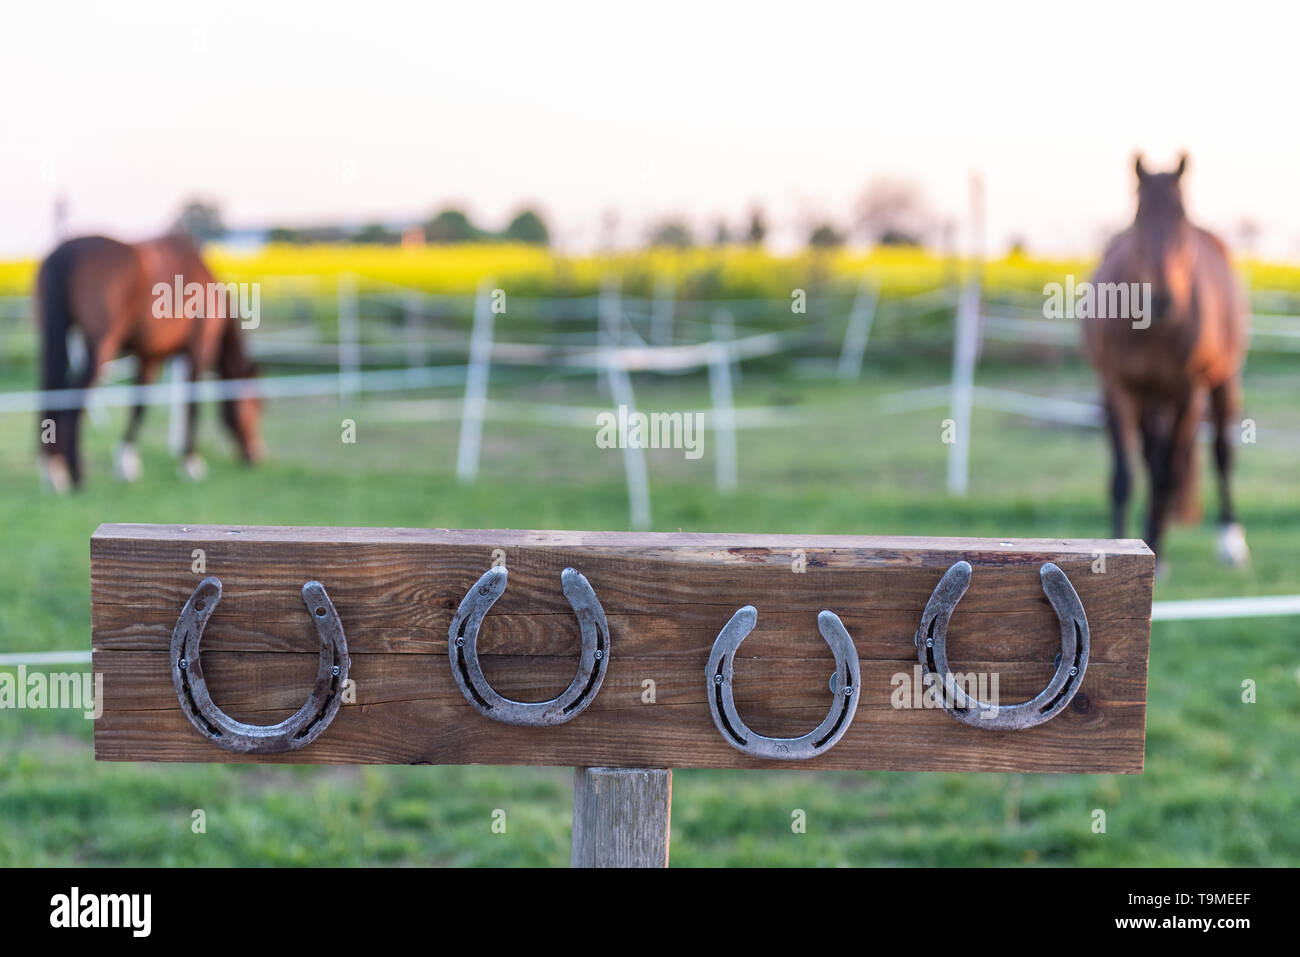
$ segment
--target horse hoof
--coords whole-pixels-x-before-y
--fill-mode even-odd
[[[194,481],[203,481],[207,475],[207,467],[204,458],[196,453],[192,453],[184,457],[179,469],[181,477]]]
[[[118,479],[124,482],[131,483],[138,481],[142,474],[142,466],[140,457],[134,445],[129,443],[123,443],[118,447],[115,459],[115,472]]]
[[[57,494],[65,494],[72,488],[71,475],[65,460],[60,456],[44,456],[41,460],[42,485]]]
[[[1244,567],[1249,564],[1250,554],[1242,525],[1234,522],[1221,526],[1217,547],[1218,560],[1223,564],[1234,567]]]

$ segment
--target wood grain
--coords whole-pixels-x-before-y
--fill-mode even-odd
[[[91,539],[92,640],[95,670],[104,674],[104,715],[96,723],[96,757],[113,760],[544,764],[581,767],[794,767],[935,770],[1135,772],[1142,770],[1153,557],[1142,542],[443,530],[105,525]],[[949,653],[954,669],[998,675],[1001,701],[1025,700],[1046,684],[1058,646],[1058,626],[1037,579],[1041,562],[1054,560],[1069,575],[1087,611],[1092,637],[1091,664],[1071,709],[1036,729],[993,733],[963,726],[939,710],[897,706],[916,665],[913,636],[926,600],[946,568],[961,558],[975,566],[972,585],[951,619]],[[298,594],[308,578],[324,582],[345,626],[358,696],[314,744],[290,755],[238,756],[215,748],[190,729],[171,687],[167,646],[179,611],[202,576],[193,570],[195,548],[202,550],[206,573],[221,577],[225,594],[203,637],[203,668],[215,701],[236,719],[269,724],[298,709],[308,692],[316,661],[316,633]],[[498,692],[523,700],[542,700],[563,690],[577,665],[578,629],[559,586],[562,568],[575,566],[589,578],[609,618],[612,648],[605,685],[588,710],[572,722],[550,729],[514,728],[481,717],[463,701],[449,671],[446,633],[456,606],[499,549],[504,552],[510,584],[484,623],[479,643],[484,670]],[[721,625],[744,603],[759,608],[758,626],[742,646],[735,685],[737,705],[756,732],[799,735],[820,721],[829,706],[830,651],[816,630],[816,614],[826,607],[839,614],[855,641],[864,679],[858,715],[841,743],[811,763],[760,762],[731,749],[711,723],[704,666]],[[1105,570],[1094,572],[1098,553],[1105,553]]]
[[[573,867],[651,868],[668,866],[669,851],[672,771],[668,769],[576,768],[574,778],[574,806],[571,863]]]

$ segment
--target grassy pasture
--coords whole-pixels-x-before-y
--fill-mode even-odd
[[[913,864],[1296,865],[1300,860],[1298,720],[1300,716],[1300,618],[1155,624],[1152,641],[1146,772],[1139,776],[679,771],[675,777],[671,859],[676,866]],[[210,408],[201,417],[211,476],[200,485],[180,481],[165,447],[165,412],[153,409],[145,427],[143,481],[126,487],[111,479],[111,451],[124,423],[123,409],[86,434],[90,483],[85,492],[59,501],[38,489],[32,417],[0,415],[0,652],[89,648],[88,537],[100,521],[621,529],[628,521],[619,453],[595,447],[592,431],[488,422],[479,482],[465,488],[454,481],[456,421],[423,421],[417,410],[390,395],[341,407],[332,399],[276,402],[266,420],[271,460],[253,471],[237,465]],[[98,764],[91,758],[91,726],[78,711],[0,711],[0,864],[399,864],[564,865],[568,859],[571,789],[568,770],[464,767],[299,768]],[[969,495],[960,501],[945,495],[941,407],[882,415],[878,396],[946,381],[946,369],[869,357],[862,381],[848,386],[773,365],[746,366],[736,404],[787,407],[797,424],[739,433],[740,490],[728,496],[714,490],[710,435],[698,462],[669,449],[649,453],[656,530],[1098,537],[1108,530],[1104,497],[1108,461],[1100,434],[976,409]],[[1254,555],[1250,570],[1223,570],[1213,562],[1213,483],[1203,454],[1207,518],[1169,535],[1172,576],[1156,586],[1158,598],[1300,592],[1296,479],[1300,458],[1300,416],[1290,362],[1251,359],[1246,412],[1259,422],[1259,442],[1239,450],[1238,497]],[[987,357],[976,382],[1041,394],[1090,395],[1091,375],[1073,360],[1027,366]],[[635,379],[642,411],[708,408],[708,382],[692,377]],[[591,379],[544,378],[493,390],[493,399],[600,405]],[[340,442],[340,421],[357,422],[357,444]],[[1244,679],[1256,682],[1257,703],[1242,703]],[[190,829],[195,808],[206,812],[206,834]],[[794,810],[806,811],[807,832],[791,832]],[[495,809],[506,811],[506,834],[491,829]],[[1093,833],[1095,809],[1106,812],[1106,833]]]

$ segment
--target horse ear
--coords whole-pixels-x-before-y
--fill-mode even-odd
[[[1135,154],[1135,170],[1140,183],[1142,181],[1146,178],[1147,173],[1144,167],[1141,153]]]
[[[1185,152],[1180,154],[1179,163],[1175,173],[1175,178],[1180,178],[1184,173],[1186,169],[1188,161],[1188,156]]]

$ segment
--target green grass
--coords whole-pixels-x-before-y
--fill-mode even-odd
[[[674,783],[672,858],[674,865],[1037,864],[1110,865],[1297,864],[1300,854],[1294,795],[1300,790],[1298,621],[1288,618],[1156,624],[1152,641],[1146,772],[1139,776],[677,771]],[[480,482],[467,488],[454,482],[455,422],[394,421],[391,397],[341,408],[332,399],[276,403],[267,418],[272,460],[254,471],[237,466],[208,409],[202,431],[212,475],[202,485],[181,482],[164,447],[163,413],[155,411],[146,426],[145,479],[133,487],[112,481],[110,462],[122,415],[87,431],[89,488],[62,500],[40,492],[36,479],[34,426],[29,416],[0,416],[0,652],[89,647],[88,538],[102,521],[625,529],[627,512],[620,456],[595,447],[592,432],[488,423]],[[338,864],[561,865],[567,863],[571,807],[569,770],[431,767],[324,768],[94,763],[90,722],[71,712],[0,711],[0,864]],[[670,450],[649,453],[656,530],[1100,537],[1108,530],[1103,490],[1109,461],[1100,434],[976,410],[969,496],[958,501],[944,494],[943,408],[880,416],[874,396],[944,382],[945,370],[871,364],[861,385],[845,385],[747,366],[738,405],[782,405],[806,417],[799,425],[740,433],[740,491],[726,496],[714,490],[711,435],[698,462]],[[1213,487],[1204,455],[1207,521],[1171,531],[1167,552],[1174,574],[1157,588],[1157,598],[1300,592],[1296,483],[1300,422],[1288,365],[1260,362],[1248,376],[1247,413],[1259,422],[1259,444],[1239,450],[1238,499],[1255,558],[1249,571],[1223,570],[1213,562]],[[1091,394],[1089,373],[1071,364],[1015,368],[988,357],[977,382],[1031,392]],[[706,381],[637,379],[637,399],[643,411],[708,408]],[[556,380],[516,387],[497,396],[522,402],[601,403],[590,382]],[[357,445],[339,441],[344,417],[357,420]],[[1256,681],[1258,703],[1241,703],[1241,684]],[[795,809],[806,812],[806,834],[791,832]],[[206,813],[206,834],[191,831],[193,810]],[[1106,813],[1106,833],[1091,829],[1096,808]],[[497,809],[507,814],[504,835],[491,829]]]

